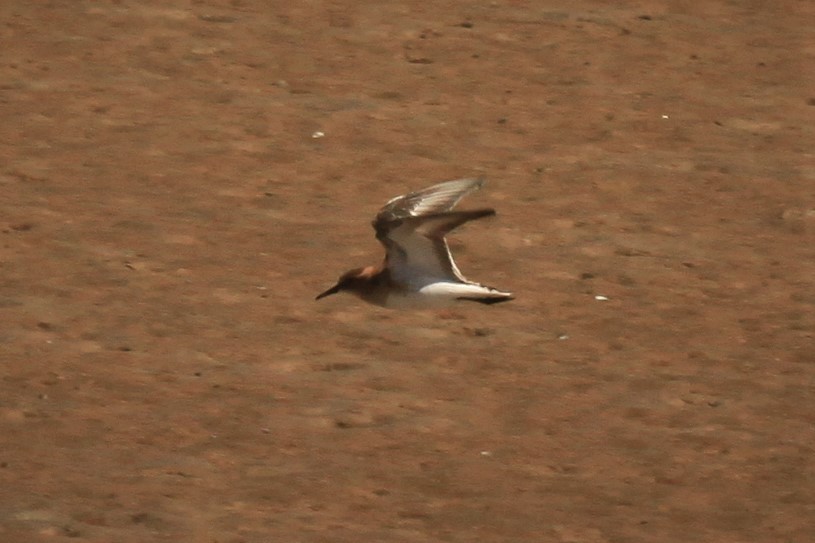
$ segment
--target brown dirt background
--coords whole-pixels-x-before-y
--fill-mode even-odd
[[[547,1],[443,2],[82,1],[4,2],[0,8],[0,342],[0,539],[4,542],[76,541],[307,542],[815,542],[815,159],[815,4],[808,2]],[[340,296],[315,303],[312,298],[346,269],[381,258],[368,221],[389,197],[448,179],[480,175],[490,183],[463,205],[497,207],[498,218],[467,226],[452,241],[460,265],[469,277],[516,292],[517,302],[494,307],[468,305],[444,312],[389,312]]]

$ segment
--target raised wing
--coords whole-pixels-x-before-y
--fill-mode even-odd
[[[387,264],[395,279],[409,283],[420,282],[431,279],[440,280],[449,280],[468,283],[454,262],[445,238],[446,234],[466,222],[495,214],[492,208],[468,211],[455,211],[407,218],[396,221],[380,239],[387,249]]]
[[[383,226],[389,222],[410,217],[415,217],[449,211],[466,195],[481,188],[484,183],[484,179],[466,178],[437,184],[431,187],[394,198],[388,202],[379,212],[374,222],[374,226],[379,234],[379,226]]]
[[[467,282],[458,269],[451,255],[444,236],[455,228],[468,221],[494,214],[494,210],[488,209],[458,212],[450,211],[465,195],[479,189],[484,183],[483,179],[466,178],[442,183],[392,199],[380,210],[373,222],[377,238],[385,246],[387,263],[391,273],[397,280],[409,283],[419,282],[433,278]]]

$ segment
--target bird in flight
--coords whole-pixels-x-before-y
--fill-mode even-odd
[[[495,210],[490,208],[461,211],[452,210],[464,196],[481,188],[484,183],[482,179],[459,179],[438,184],[425,189],[394,198],[385,204],[372,223],[378,240],[384,245],[386,252],[385,259],[380,265],[353,269],[343,274],[335,285],[317,296],[317,300],[336,293],[346,291],[372,304],[390,308],[406,308],[441,307],[464,301],[493,304],[512,300],[514,295],[467,280],[461,273],[452,258],[445,236],[454,229],[469,221],[495,215]]]

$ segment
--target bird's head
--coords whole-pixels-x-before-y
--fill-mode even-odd
[[[356,268],[346,272],[340,276],[336,284],[332,287],[318,295],[315,299],[317,300],[336,293],[344,291],[349,291],[353,293],[359,293],[369,281],[371,275],[369,268]]]

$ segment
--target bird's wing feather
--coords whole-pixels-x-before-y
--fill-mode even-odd
[[[388,231],[382,240],[387,250],[388,265],[397,280],[407,281],[431,278],[463,282],[468,282],[461,273],[454,261],[445,238],[446,234],[466,222],[495,214],[493,209],[480,209],[480,210],[449,212],[404,219]]]
[[[467,282],[455,264],[444,237],[448,233],[465,222],[493,214],[494,210],[482,210],[459,212],[449,211],[466,195],[482,187],[484,183],[483,179],[466,178],[441,183],[422,190],[393,198],[381,209],[372,223],[377,237],[386,249],[388,266],[396,281],[412,283],[431,278]]]
[[[418,233],[408,225],[403,225],[391,230],[385,242],[387,249],[387,264],[392,276],[396,281],[411,284],[417,284],[433,280],[440,280],[465,281],[454,262],[444,239],[432,239]]]
[[[438,184],[425,189],[397,197],[387,202],[377,215],[375,223],[383,223],[400,219],[450,211],[465,195],[481,188],[484,183],[484,179],[466,178]]]

